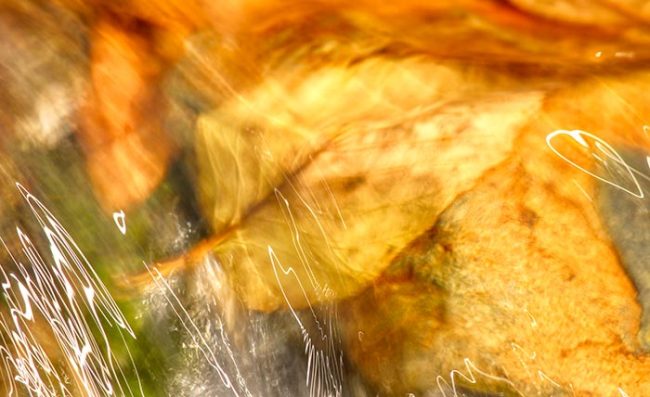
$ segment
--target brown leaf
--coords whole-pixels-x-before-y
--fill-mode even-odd
[[[442,210],[461,192],[472,187],[485,171],[502,161],[511,150],[518,129],[540,105],[540,93],[509,96],[485,95],[461,103],[452,100],[473,85],[456,85],[453,70],[431,63],[414,62],[395,65],[390,61],[375,60],[355,68],[316,72],[293,90],[284,92],[283,101],[269,101],[257,91],[225,108],[224,113],[233,117],[224,121],[220,114],[200,119],[197,149],[201,174],[200,185],[207,216],[211,220],[216,234],[225,233],[215,250],[228,269],[243,299],[250,308],[270,310],[289,305],[297,308],[334,298],[339,299],[355,294],[381,274],[396,254],[431,225]],[[259,122],[255,130],[235,127],[256,118]],[[426,81],[441,82],[426,89]]]

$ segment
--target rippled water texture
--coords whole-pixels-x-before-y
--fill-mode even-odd
[[[632,0],[285,1],[281,0],[0,0],[0,396],[307,396],[311,397],[592,396],[650,396],[650,204],[650,2]]]

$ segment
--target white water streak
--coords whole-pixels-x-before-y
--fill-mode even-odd
[[[126,343],[125,333],[135,340],[135,334],[107,289],[72,237],[48,209],[21,185],[17,183],[17,187],[42,231],[49,246],[47,254],[39,252],[29,235],[17,226],[16,231],[26,263],[9,251],[4,239],[0,240],[13,262],[13,266],[0,265],[2,294],[9,309],[9,316],[0,313],[0,359],[2,363],[2,375],[10,396],[17,395],[19,387],[30,396],[67,396],[80,393],[86,396],[144,395],[137,372]],[[139,385],[139,390],[131,390],[111,346],[106,327],[114,328],[121,336]],[[53,349],[44,340],[52,340],[57,343]]]
[[[510,386],[517,394],[523,397],[524,396],[520,391],[516,389],[514,383],[503,377],[492,375],[478,369],[469,358],[465,358],[464,361],[466,373],[460,371],[455,369],[450,372],[449,377],[451,385],[446,379],[439,375],[437,376],[436,380],[439,390],[444,397],[448,397],[447,392],[450,388],[454,397],[459,397],[457,386],[458,380],[467,382],[471,384],[477,384],[477,379],[475,374],[482,376],[487,379],[493,380]]]
[[[227,371],[221,364],[217,354],[208,342],[197,325],[192,319],[191,315],[185,307],[168,282],[158,269],[149,267],[145,261],[144,265],[154,281],[156,287],[165,291],[164,295],[167,302],[182,326],[191,338],[194,346],[198,349],[206,361],[216,372],[224,386],[230,390],[235,397],[241,396]],[[222,326],[222,332],[221,337],[230,359],[235,369],[235,377],[245,396],[252,397],[252,396],[238,367],[234,355],[230,347]]]
[[[125,214],[123,210],[119,210],[121,211],[115,212],[113,214],[113,219],[120,232],[124,235],[126,234],[126,219]]]
[[[336,326],[336,307],[329,307],[325,316],[318,316],[313,307],[303,284],[295,270],[290,266],[286,268],[281,264],[272,247],[268,245],[267,250],[274,274],[280,290],[287,305],[300,330],[305,346],[305,353],[307,357],[307,369],[306,384],[309,389],[309,397],[332,396],[341,396],[343,392],[343,354],[337,346],[338,335]],[[325,284],[321,284],[314,273],[312,266],[313,261],[309,252],[309,248],[302,245],[300,230],[298,226],[289,201],[277,188],[275,194],[278,202],[282,208],[286,224],[290,227],[294,245],[300,264],[306,272],[310,288],[316,292],[316,296],[322,297],[328,300],[332,298],[334,292]],[[311,335],[299,317],[286,293],[280,273],[294,278],[309,309],[310,314],[318,331],[315,335]],[[296,188],[290,183],[300,202],[310,215],[321,234],[323,241],[328,249],[332,250],[332,245],[328,236],[316,213],[300,195]],[[315,340],[320,342],[316,345]]]
[[[547,146],[559,157],[574,167],[604,183],[624,191],[633,196],[639,198],[644,198],[645,194],[640,186],[637,176],[650,182],[650,177],[627,164],[622,157],[611,145],[595,135],[581,130],[557,130],[547,135],[546,140]],[[559,137],[569,137],[585,149],[591,151],[591,156],[597,160],[603,167],[611,173],[615,172],[620,179],[626,180],[628,187],[622,183],[608,179],[598,175],[591,171],[586,169],[563,154],[553,143]]]
[[[268,246],[268,252],[275,276],[283,296],[294,318],[300,329],[305,345],[305,353],[308,359],[306,384],[309,388],[309,397],[334,396],[340,396],[344,393],[342,389],[343,369],[343,359],[342,354],[335,346],[335,334],[333,318],[329,318],[324,328],[309,301],[303,286],[297,274],[291,267],[285,268],[279,261],[272,248]],[[309,332],[294,309],[285,291],[278,270],[285,276],[293,276],[297,282],[309,307],[310,312],[316,323],[319,331],[317,337],[326,344],[324,349],[316,346]]]

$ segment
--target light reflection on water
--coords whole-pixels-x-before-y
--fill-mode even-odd
[[[509,1],[295,2],[248,0],[213,3],[196,0],[145,1],[0,0],[0,263],[2,302],[0,309],[0,394],[39,396],[286,396],[627,395],[648,395],[650,332],[647,214],[648,116],[650,7],[624,1],[587,4],[570,0],[550,2]]]

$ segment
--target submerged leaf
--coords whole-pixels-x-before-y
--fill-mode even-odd
[[[489,169],[503,160],[512,149],[519,128],[540,106],[541,95],[537,93],[504,95],[484,94],[480,82],[460,83],[454,70],[435,64],[416,61],[397,64],[377,59],[355,68],[315,72],[304,84],[283,92],[283,101],[270,101],[256,91],[222,113],[200,119],[197,147],[204,206],[216,234],[224,234],[214,249],[226,266],[246,304],[251,308],[269,310],[288,305],[298,308],[334,298],[340,299],[357,293],[380,274],[405,246],[432,225],[440,212],[461,192],[470,188]],[[471,91],[478,93],[473,99],[457,103],[456,98]],[[257,126],[249,129],[241,125],[257,119]],[[282,272],[290,272],[291,277],[277,278]]]

